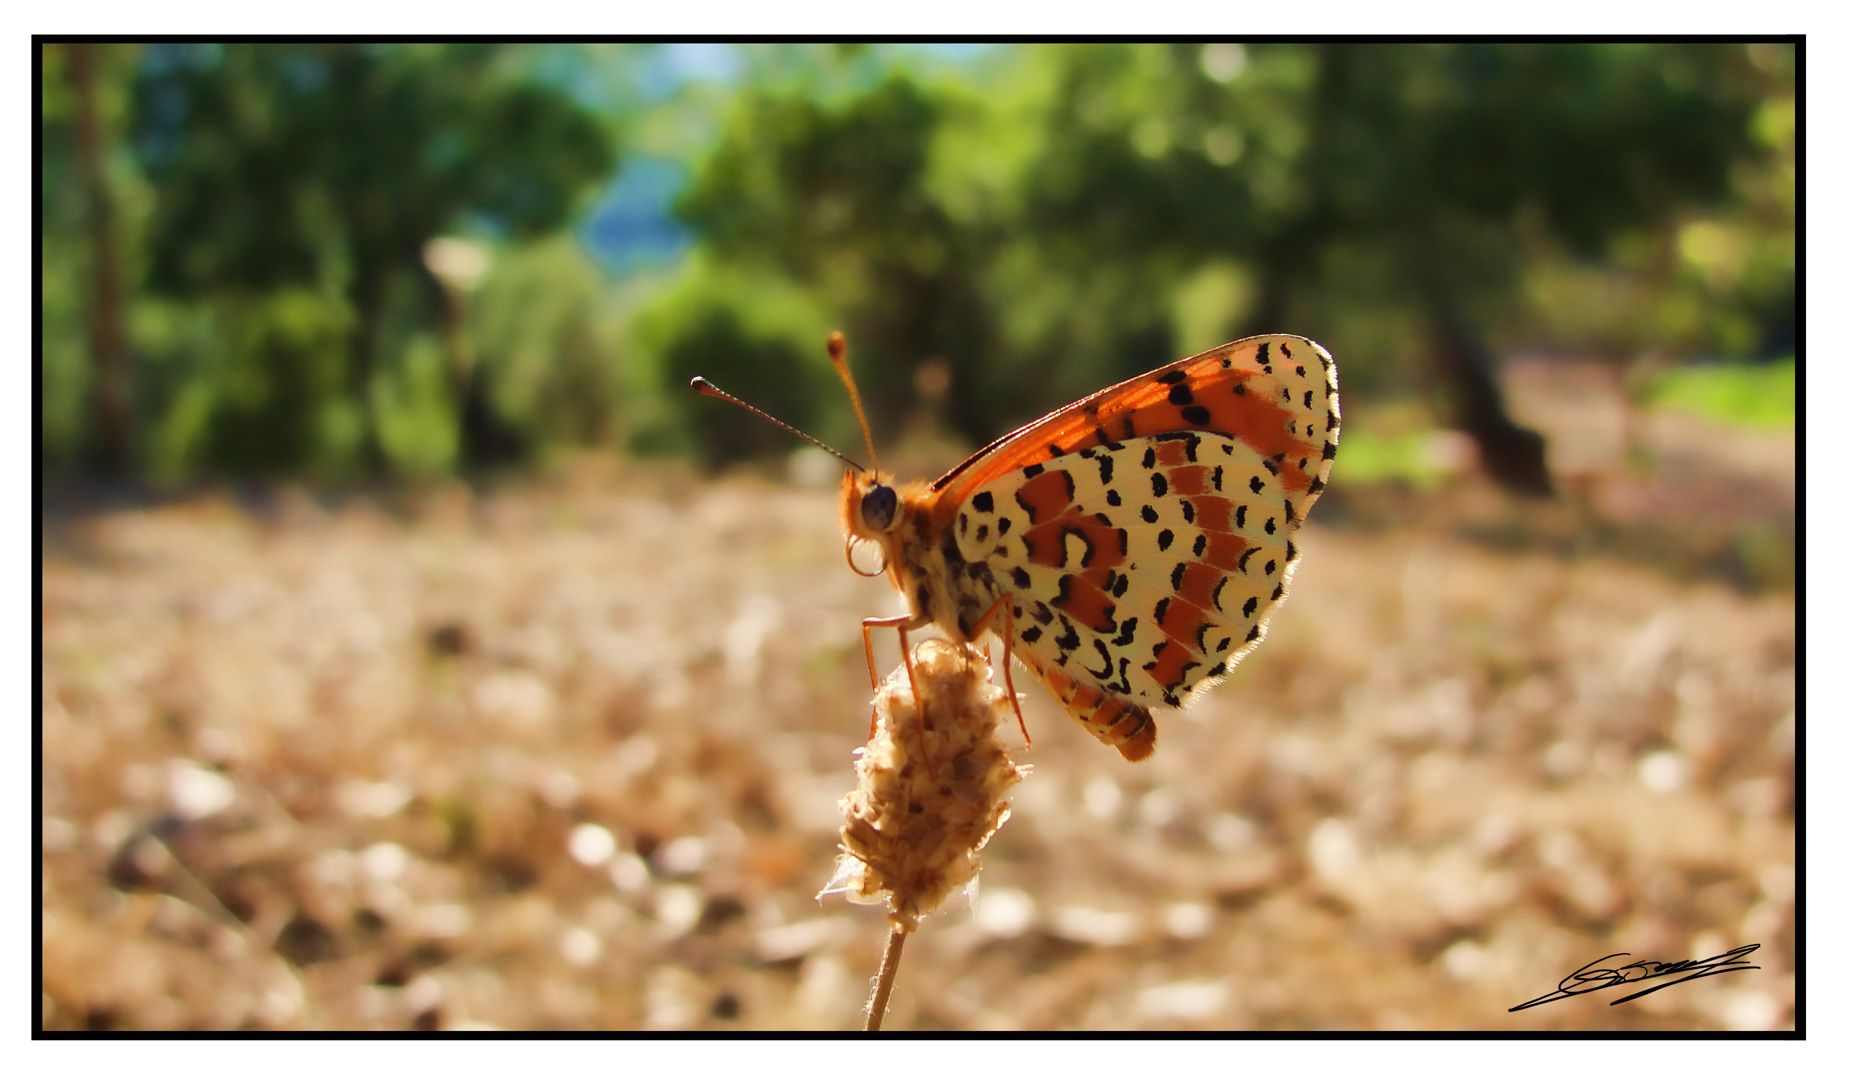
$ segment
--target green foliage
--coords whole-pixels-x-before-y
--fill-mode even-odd
[[[583,249],[568,236],[558,236],[510,251],[498,260],[471,301],[469,331],[477,362],[488,382],[493,411],[523,443],[580,446],[613,443],[624,406],[620,385],[621,331],[604,281]]]
[[[442,343],[427,334],[419,334],[404,343],[400,362],[389,375],[374,382],[372,402],[380,421],[379,438],[387,460],[395,471],[414,476],[437,475],[453,469],[459,452],[458,427],[452,408]]]
[[[579,193],[611,172],[609,132],[564,97],[500,71],[494,51],[482,46],[159,46],[144,65],[137,83],[137,145],[160,198],[152,234],[149,285],[158,292],[194,293],[418,271],[425,241],[468,223],[517,239],[542,235],[564,223]]]
[[[1655,406],[1692,412],[1716,420],[1744,426],[1791,428],[1796,422],[1796,360],[1791,358],[1763,365],[1695,366],[1665,371],[1650,390],[1650,400]]]
[[[827,358],[825,344],[833,319],[808,293],[771,274],[717,264],[701,256],[692,260],[675,284],[640,316],[636,329],[639,349],[655,361],[633,374],[636,394],[654,404],[639,410],[632,445],[643,452],[692,454],[708,462],[787,453],[800,445],[791,435],[728,405],[696,395],[686,386],[695,375],[707,376],[722,389],[858,457],[855,441],[843,439],[854,428],[831,403],[844,397]]]
[[[787,93],[748,89],[741,94],[721,141],[676,208],[699,231],[715,258],[786,276],[843,311],[861,388],[872,418],[881,429],[891,429],[908,404],[914,368],[927,359],[942,357],[952,368],[953,409],[978,436],[985,426],[984,361],[989,352],[987,314],[976,275],[986,238],[979,223],[955,221],[926,186],[932,139],[950,102],[897,71],[860,94],[835,102]],[[731,377],[729,369],[709,370],[716,377]]]
[[[223,367],[215,372],[212,415],[204,436],[203,461],[214,470],[251,476],[291,471],[317,457],[323,441],[322,412],[336,401],[344,375],[340,362],[342,340],[350,330],[351,312],[338,299],[301,288],[277,288],[231,306],[228,312],[229,346]]]
[[[1340,341],[1341,313],[1387,315],[1396,309],[1425,308],[1440,294],[1508,321],[1511,294],[1535,235],[1576,256],[1603,256],[1616,238],[1661,224],[1681,205],[1711,203],[1727,195],[1731,166],[1757,152],[1750,125],[1761,88],[1741,47],[1707,45],[1330,45],[1312,46],[1062,46],[1041,54],[1056,71],[1046,108],[1048,141],[1025,177],[1029,226],[1066,250],[1065,265],[1106,264],[1156,289],[1175,288],[1176,271],[1227,257],[1244,262],[1260,284],[1241,331],[1299,331]],[[1398,356],[1344,346],[1347,370]]]
[[[83,333],[82,285],[78,281],[83,268],[76,245],[59,236],[49,222],[40,249],[39,275],[42,330],[39,347],[41,450],[47,463],[54,467],[72,465],[81,454],[88,433],[91,368]]]
[[[1252,331],[1300,331],[1332,346],[1351,401],[1407,393],[1451,313],[1485,324],[1497,345],[1573,346],[1616,357],[1789,353],[1796,330],[1796,60],[1789,44],[1101,44],[1001,47],[962,67],[894,47],[771,45],[746,48],[737,86],[702,81],[662,97],[651,80],[660,46],[167,45],[111,50],[98,67],[123,244],[144,467],[153,475],[427,473],[583,445],[623,445],[721,460],[791,449],[788,435],[685,389],[695,373],[858,455],[859,434],[822,349],[828,330],[843,328],[877,436],[892,437],[930,416],[973,445],[1110,382]],[[54,48],[42,64],[42,451],[54,467],[79,460],[93,432],[83,200],[71,173],[73,97]],[[686,161],[692,179],[675,207],[699,244],[667,277],[608,282],[561,230],[615,167],[618,129],[627,143]],[[495,255],[478,290],[449,293],[423,264],[426,243],[445,234],[475,237]],[[1422,482],[1414,439],[1345,442],[1346,471]],[[924,367],[951,373],[942,401],[921,390]]]
[[[952,369],[949,420],[974,444],[1084,392],[1246,332],[1295,330],[1326,340],[1344,357],[1345,388],[1363,395],[1404,392],[1444,317],[1456,308],[1519,330],[1537,292],[1521,282],[1537,261],[1571,267],[1621,256],[1632,235],[1675,236],[1691,207],[1725,205],[1742,171],[1767,157],[1767,72],[1741,46],[1700,45],[1070,45],[1015,49],[989,82],[974,86],[919,76],[900,64],[870,78],[864,56],[812,55],[813,79],[793,78],[787,49],[741,89],[717,147],[701,162],[679,208],[712,256],[782,276],[842,311],[878,431],[918,408],[912,373],[936,355]],[[1680,335],[1741,343],[1741,335],[1714,318]],[[1773,257],[1764,276],[1789,287],[1791,274]]]
[[[1610,258],[1597,261],[1572,257],[1542,241],[1533,243],[1522,286],[1523,311],[1518,332],[1561,346],[1578,346],[1614,356],[1693,354],[1770,357],[1791,350],[1796,334],[1796,65],[1791,45],[1760,44],[1744,48],[1745,71],[1734,71],[1758,94],[1745,127],[1749,147],[1728,167],[1728,197],[1680,208],[1664,227],[1626,229],[1613,239]]]
[[[218,307],[228,356],[211,347],[168,358],[170,378],[183,365],[208,384],[171,394],[184,408],[159,428],[161,468],[290,474],[394,466],[420,472],[453,465],[464,407],[439,344],[446,298],[422,260],[427,241],[463,227],[522,243],[560,228],[591,183],[607,177],[613,164],[611,132],[568,99],[511,71],[504,52],[480,46],[291,45],[155,46],[136,75],[134,143],[155,196],[148,237],[146,287],[152,296]],[[519,391],[489,397],[521,403]]]
[[[1384,435],[1350,429],[1344,431],[1340,449],[1343,483],[1349,485],[1401,484],[1422,490],[1436,485],[1443,473],[1432,458],[1431,447],[1434,430],[1413,431]]]
[[[38,45],[40,59],[39,188],[41,327],[39,359],[42,451],[44,464],[53,468],[74,467],[85,457],[96,435],[92,418],[96,387],[91,366],[88,319],[93,315],[93,254],[89,247],[84,186],[76,158],[79,96],[71,81],[69,44]],[[109,142],[109,132],[120,130],[130,105],[129,83],[140,54],[139,45],[91,45],[94,55],[98,120],[104,135],[102,168],[117,197],[115,225],[132,252],[145,198],[129,154]]]

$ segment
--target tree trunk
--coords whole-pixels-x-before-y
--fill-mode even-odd
[[[88,309],[88,336],[95,377],[93,398],[96,428],[94,463],[103,473],[121,476],[129,471],[133,431],[133,416],[130,404],[130,363],[124,329],[122,284],[113,205],[107,183],[104,158],[104,138],[98,100],[95,43],[66,44],[70,78],[78,98],[76,141],[77,168],[84,191],[91,250],[91,282]]]
[[[1554,491],[1545,458],[1545,439],[1535,431],[1518,425],[1509,417],[1493,371],[1493,359],[1478,332],[1442,285],[1428,281],[1426,288],[1427,315],[1433,335],[1437,370],[1452,410],[1451,423],[1476,441],[1484,468],[1506,490],[1527,496],[1550,497]]]

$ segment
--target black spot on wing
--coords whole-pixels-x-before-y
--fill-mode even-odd
[[[1081,666],[1090,674],[1102,682],[1109,679],[1112,674],[1112,655],[1102,640],[1094,638],[1093,643],[1102,660],[1102,667],[1097,669]]]

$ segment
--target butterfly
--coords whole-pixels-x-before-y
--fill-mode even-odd
[[[998,439],[934,482],[897,485],[888,473],[855,467],[844,474],[840,505],[852,563],[856,543],[875,543],[884,557],[884,573],[909,603],[907,614],[862,622],[872,676],[872,628],[896,627],[911,671],[907,633],[935,625],[956,644],[994,634],[1088,732],[1134,762],[1151,756],[1157,737],[1152,705],[1178,707],[1219,680],[1262,641],[1269,618],[1284,599],[1300,555],[1293,538],[1328,481],[1341,429],[1336,367],[1328,351],[1303,336],[1265,335],[1234,341],[1096,392]],[[828,344],[860,414],[840,332]]]

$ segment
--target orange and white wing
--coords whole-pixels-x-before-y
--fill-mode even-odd
[[[1011,603],[1014,653],[1093,734],[1135,760],[1149,755],[1156,735],[1149,704],[1177,705],[1227,672],[1262,640],[1269,616],[1284,598],[1298,558],[1293,536],[1327,482],[1340,426],[1334,362],[1318,344],[1298,336],[1267,336],[1238,341],[1103,390],[1001,439],[934,484],[933,497],[966,563],[983,565]]]

